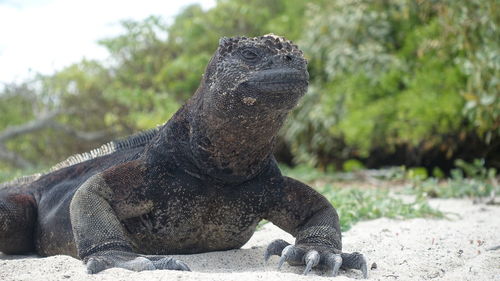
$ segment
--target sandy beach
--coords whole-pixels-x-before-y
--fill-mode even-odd
[[[395,220],[383,218],[359,223],[343,235],[344,252],[360,251],[367,259],[369,268],[376,263],[376,268],[369,270],[369,280],[500,280],[500,250],[487,250],[500,244],[500,206],[482,205],[474,205],[470,200],[442,199],[432,199],[429,203],[447,214],[447,219],[427,219]],[[266,266],[263,262],[263,253],[268,243],[279,238],[294,242],[293,237],[269,223],[256,233],[242,249],[229,251],[190,255],[175,255],[190,266],[193,272],[157,271],[135,272],[122,269],[110,269],[95,275],[87,275],[82,261],[66,256],[57,256],[42,258],[35,256],[7,256],[0,253],[0,280],[195,280],[288,280],[326,280],[333,278],[318,270],[314,270],[307,276],[298,275],[303,271],[303,267],[294,267],[286,265],[278,272],[276,268],[278,257],[272,257]],[[342,270],[336,280],[362,279],[361,272],[353,270],[346,271]]]

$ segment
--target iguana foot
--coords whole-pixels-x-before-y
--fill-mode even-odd
[[[121,251],[106,251],[94,254],[85,259],[87,267],[87,272],[90,274],[94,274],[113,267],[122,268],[134,271],[154,270],[159,269],[190,271],[189,267],[183,262],[167,256],[157,255],[141,255],[133,253]]]
[[[330,248],[323,246],[299,245],[292,245],[285,241],[280,239],[278,239],[270,243],[265,252],[264,257],[265,261],[267,262],[271,255],[277,255],[281,257],[278,263],[278,269],[281,268],[285,261],[292,265],[305,265],[306,267],[303,273],[305,275],[309,273],[314,266],[326,268],[331,271],[333,276],[337,275],[340,267],[348,269],[357,269],[362,271],[364,278],[367,278],[367,264],[362,254],[356,252],[348,254],[346,253],[336,253]]]

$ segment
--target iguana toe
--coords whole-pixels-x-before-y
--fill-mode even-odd
[[[156,269],[155,264],[154,266],[153,262],[146,258],[142,257],[138,257],[132,260],[116,264],[116,267],[118,267],[134,271],[139,271],[152,270]]]
[[[314,267],[318,264],[320,260],[320,256],[318,252],[314,250],[310,250],[304,257],[304,260],[306,264],[306,267],[303,273],[305,275],[307,275],[311,270]]]
[[[342,258],[340,254],[329,254],[326,258],[326,264],[327,268],[331,269],[333,278],[334,277],[337,276],[339,270],[342,264]]]
[[[363,276],[365,279],[368,277],[367,264],[366,260],[362,254],[357,252],[352,252],[354,253],[342,253],[341,255],[343,263],[342,264],[342,268],[347,268],[356,269],[360,270],[363,274]]]
[[[122,268],[134,271],[156,270],[156,268],[153,262],[146,258],[140,256],[130,260],[124,261],[120,259],[115,259],[112,257],[93,257],[88,259],[87,264],[87,273],[94,274],[107,269],[115,267],[118,268]]]
[[[277,239],[270,243],[266,249],[265,253],[264,254],[264,260],[266,264],[267,262],[272,255],[281,255],[283,249],[287,246],[291,244],[281,239]]]
[[[87,260],[87,272],[90,274],[94,274],[109,268],[121,268],[134,271],[159,270],[171,270],[190,271],[189,267],[183,262],[168,256],[152,255],[145,256],[133,253],[117,251],[112,251],[108,252],[104,252],[94,255]]]
[[[87,273],[90,274],[95,274],[108,268],[108,266],[102,261],[97,258],[90,258],[87,262],[86,264],[87,268]]]
[[[278,263],[278,269],[280,269],[285,261],[292,265],[299,265],[304,264],[304,258],[305,252],[304,250],[293,245],[288,245],[282,251],[280,259]]]
[[[154,265],[156,269],[179,270],[180,271],[191,271],[189,267],[183,262],[170,257],[165,257],[153,262]]]

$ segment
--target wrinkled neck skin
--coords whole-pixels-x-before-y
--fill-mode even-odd
[[[276,137],[286,118],[288,111],[278,110],[271,108],[254,107],[237,100],[231,107],[235,110],[220,110],[211,106],[202,92],[204,88],[201,88],[188,106],[189,114],[189,143],[192,160],[202,173],[206,173],[210,177],[225,183],[240,183],[255,177],[271,160],[272,153]]]
[[[281,37],[272,35],[250,38],[243,37],[222,38],[214,55],[208,64],[198,89],[194,95],[163,127],[158,135],[147,147],[144,155],[152,170],[153,178],[159,174],[153,171],[167,172],[178,172],[201,178],[205,182],[212,180],[217,184],[234,186],[256,177],[274,161],[272,153],[279,130],[282,126],[289,111],[293,109],[307,90],[309,76],[307,70],[307,62],[296,45]]]

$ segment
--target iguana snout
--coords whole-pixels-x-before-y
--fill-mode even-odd
[[[299,100],[307,91],[309,76],[307,69],[307,62],[302,53],[290,40],[274,35],[265,35],[265,36],[249,38],[243,37],[224,38],[220,40],[220,44],[213,58],[210,62],[206,70],[202,92],[204,93],[204,107],[230,115],[234,113],[239,115],[249,113],[254,115],[258,113],[262,116],[290,110],[296,106]]]
[[[249,78],[246,82],[242,83],[252,88],[263,95],[268,94],[280,93],[301,94],[307,90],[309,76],[307,71],[303,71],[292,69],[281,68],[277,69],[263,70],[257,72]]]

